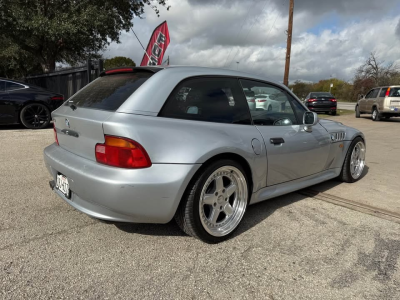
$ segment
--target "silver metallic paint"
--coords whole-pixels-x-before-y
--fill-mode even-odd
[[[245,159],[251,170],[251,177],[253,184],[251,204],[297,190],[339,176],[350,142],[357,136],[364,137],[359,131],[336,122],[320,120],[318,124],[312,127],[312,132],[304,132],[302,125],[288,126],[265,126],[241,125],[201,122],[157,117],[166,99],[178,83],[186,78],[197,76],[230,76],[270,82],[260,77],[237,71],[194,67],[169,67],[155,74],[130,96],[120,108],[115,112],[81,108],[74,110],[67,106],[62,106],[53,113],[60,146],[50,145],[43,151],[46,165],[54,179],[59,171],[68,177],[73,194],[70,201],[57,192],[68,203],[87,214],[103,219],[119,221],[137,222],[165,223],[171,220],[189,182],[203,163],[217,155],[235,154]],[[150,168],[134,170],[115,168],[95,163],[95,144],[104,142],[104,134],[127,137],[140,143],[147,151],[153,164]],[[346,131],[346,140],[339,143],[331,143],[330,132]],[[61,133],[66,128],[65,118],[69,120],[71,129],[79,134],[79,138]],[[271,145],[268,138],[281,137],[285,139],[285,143],[279,146]],[[297,99],[286,87],[276,84]]]

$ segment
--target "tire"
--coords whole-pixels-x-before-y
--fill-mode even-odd
[[[357,104],[355,112],[355,116],[356,118],[360,118],[360,114],[359,107]]]
[[[365,160],[366,148],[364,140],[360,137],[356,137],[352,142],[347,152],[345,160],[343,164],[341,172],[339,176],[340,180],[348,183],[352,183],[357,181],[361,178],[365,165]],[[357,157],[358,154],[354,154],[354,152],[357,153],[356,146],[359,150],[359,164],[353,171],[352,168],[354,165],[355,160],[358,160]],[[356,168],[359,166],[357,170]],[[353,164],[352,162],[353,159]]]
[[[45,105],[38,103],[32,103],[27,105],[21,110],[20,114],[20,118],[21,122],[26,128],[31,129],[39,129],[46,128],[49,124],[51,120],[51,116],[50,111]]]
[[[335,116],[337,113],[337,111],[333,111],[331,112],[332,116]]]
[[[380,121],[381,119],[381,117],[376,107],[374,107],[372,113],[372,120],[375,121]]]
[[[270,104],[267,109],[268,111],[272,111],[272,106]]]
[[[229,159],[222,159],[214,162],[204,168],[189,184],[186,190],[175,215],[175,219],[178,225],[186,234],[199,239],[207,243],[217,243],[225,240],[229,238],[237,228],[241,221],[248,205],[249,193],[248,182],[246,174],[242,166],[238,163]],[[224,213],[229,210],[231,215]]]

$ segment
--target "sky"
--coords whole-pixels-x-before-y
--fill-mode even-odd
[[[189,65],[235,69],[263,76],[271,80],[282,82],[284,73],[288,20],[289,0],[168,0],[169,11],[160,6],[160,17],[148,6],[142,19],[135,17],[133,28],[142,43],[146,46],[155,27],[166,20],[169,27],[171,41],[163,59],[169,56],[171,65]],[[348,81],[352,80],[355,71],[367,58],[374,51],[381,61],[400,63],[400,0],[295,0],[291,59],[289,81],[299,80],[313,82],[334,77]],[[121,56],[130,57],[139,66],[143,55],[143,50],[132,32],[121,32],[120,43],[112,43],[102,55],[106,58]]]

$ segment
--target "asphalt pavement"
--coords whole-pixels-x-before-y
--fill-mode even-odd
[[[400,299],[400,223],[322,201],[320,197],[309,197],[297,192],[249,207],[242,224],[233,238],[217,245],[205,244],[182,233],[174,222],[165,225],[105,223],[91,218],[75,210],[55,195],[48,186],[50,178],[42,159],[43,148],[53,142],[53,129],[32,131],[13,126],[0,128],[0,299],[250,299]],[[368,117],[357,119],[352,116],[332,116],[331,118],[363,130],[367,138],[367,167],[363,178],[355,184],[346,184],[332,181],[311,188],[322,193],[368,204],[399,212],[398,181],[400,138],[393,135],[400,129],[400,118],[384,122],[374,122]]]

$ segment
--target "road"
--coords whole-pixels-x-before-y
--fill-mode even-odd
[[[400,162],[398,158],[400,139],[390,133],[400,129],[400,118],[385,122],[373,122],[368,117],[357,119],[352,116],[332,116],[331,118],[363,130],[367,138],[367,168],[363,178],[355,184],[346,184],[333,181],[311,187],[321,194],[308,197],[304,192],[294,193],[249,207],[241,227],[232,239],[218,245],[208,245],[183,234],[173,222],[165,225],[116,224],[100,222],[77,211],[62,201],[49,189],[48,182],[51,178],[45,169],[42,158],[43,148],[54,141],[52,129],[32,131],[13,127],[0,127],[0,299],[53,299],[62,298],[85,299],[321,299],[400,299],[400,220],[388,220],[324,201],[324,196],[333,196],[400,213],[398,189]]]
[[[355,109],[355,107],[356,103],[354,102],[337,102],[337,108],[340,109],[350,110],[354,111]]]

